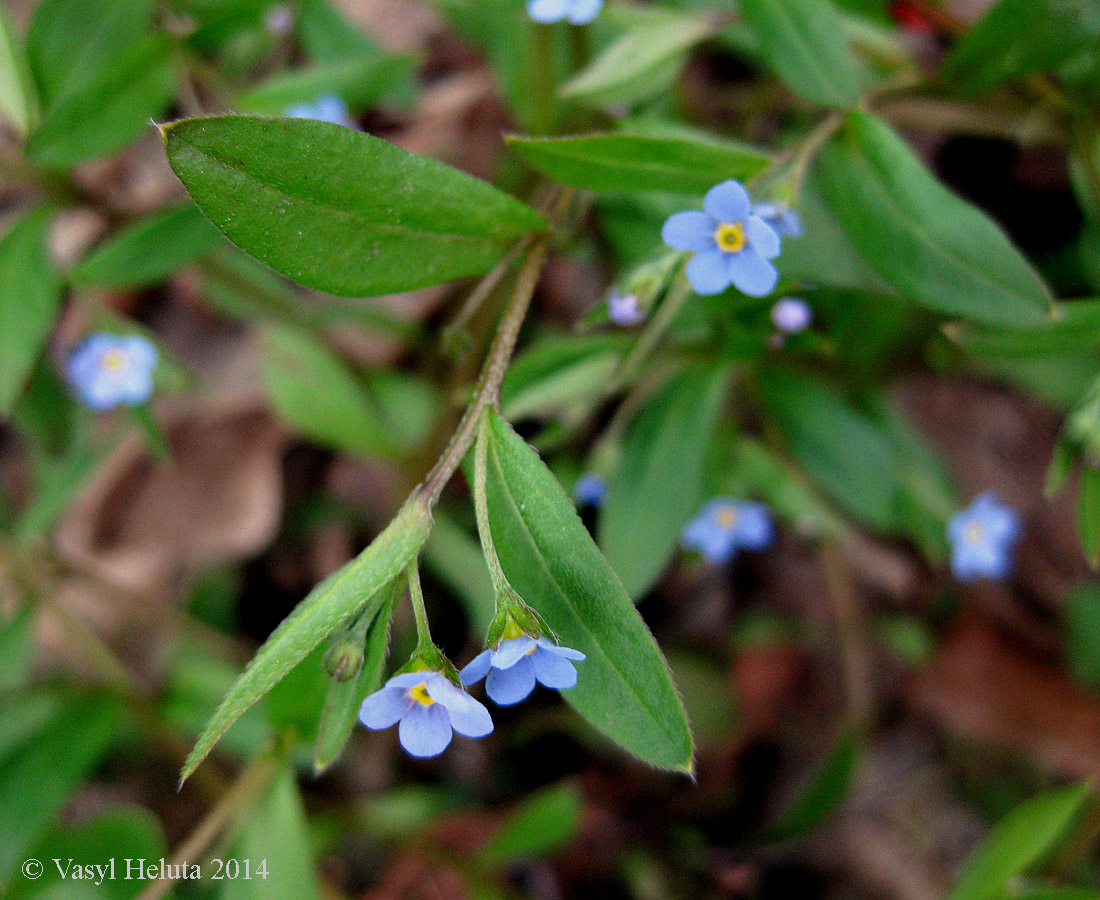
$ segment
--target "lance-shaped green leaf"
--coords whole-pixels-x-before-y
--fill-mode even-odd
[[[29,75],[23,45],[5,8],[0,7],[0,116],[8,120],[20,135],[25,135],[34,124],[37,113],[35,91]]]
[[[158,282],[225,243],[219,233],[193,204],[187,203],[164,209],[121,230],[93,249],[68,275],[74,284],[91,284],[109,287],[140,287]]]
[[[850,108],[858,101],[862,78],[860,68],[847,43],[847,33],[841,16],[830,0],[739,0],[738,8],[746,24],[758,38],[761,51],[766,61],[794,91],[811,101],[826,106]]]
[[[547,223],[534,210],[489,185],[437,161],[419,157],[378,138],[342,126],[311,120],[232,116],[188,119],[163,128],[169,163],[204,213],[238,246],[299,283],[340,295],[367,296],[413,289],[485,272],[522,236],[545,229]]]
[[[272,77],[241,96],[236,105],[242,112],[281,115],[293,104],[309,103],[326,94],[338,94],[355,110],[369,107],[399,86],[407,83],[416,67],[416,59],[410,56],[378,56],[368,58],[352,57],[311,69],[286,73]]]
[[[530,138],[511,135],[506,142],[533,168],[564,184],[589,190],[622,192],[659,191],[703,194],[716,184],[726,179],[747,180],[765,168],[769,161],[767,156],[749,147],[725,142],[679,137],[656,137],[626,134],[594,134],[584,136],[557,138]]]
[[[992,358],[1014,358],[1043,357],[1071,351],[1095,351],[1100,348],[1100,299],[1082,299],[1058,304],[1053,317],[1025,330],[999,329],[971,325],[949,329],[949,335],[965,349],[976,356]]]
[[[633,27],[606,48],[595,60],[566,83],[559,92],[564,97],[597,106],[631,104],[663,89],[666,84],[674,79],[688,51],[714,32],[714,24],[704,18],[679,15],[662,15],[653,21]]]
[[[0,418],[7,418],[29,377],[46,339],[53,327],[61,296],[62,284],[48,256],[46,243],[53,214],[52,208],[40,207],[26,214],[0,242]]]
[[[504,572],[517,592],[540,613],[565,645],[581,650],[588,658],[578,665],[578,686],[562,694],[589,722],[627,750],[653,766],[690,773],[693,769],[692,739],[686,715],[666,663],[653,638],[618,579],[597,548],[560,485],[533,450],[496,413],[489,413],[487,460],[487,499],[492,533]]]
[[[318,585],[273,632],[234,684],[212,717],[189,755],[181,775],[181,781],[187,779],[229,727],[250,707],[262,697],[300,661],[325,639],[347,624],[377,592],[398,575],[422,546],[430,529],[430,512],[422,503],[410,502],[358,557]]]
[[[1045,284],[996,223],[940,183],[886,125],[866,113],[851,113],[844,128],[825,146],[818,161],[819,182],[828,204],[853,243],[871,268],[905,297],[938,312],[995,325],[1022,327],[1038,322],[1051,311],[1051,296]]]
[[[723,404],[729,373],[728,368],[700,364],[676,376],[651,399],[625,434],[621,456],[609,479],[607,496],[599,517],[599,545],[631,597],[639,599],[651,588],[674,554],[683,525],[695,513],[702,499],[705,464],[710,436]]]
[[[542,789],[529,797],[502,823],[477,858],[481,864],[491,868],[499,868],[511,862],[545,856],[564,844],[572,837],[578,826],[583,807],[583,798],[576,783],[566,780]]]
[[[962,874],[946,900],[989,900],[1003,895],[1008,882],[1051,853],[1066,833],[1088,795],[1088,785],[1076,785],[1042,794],[1026,801],[997,823],[967,861]]]

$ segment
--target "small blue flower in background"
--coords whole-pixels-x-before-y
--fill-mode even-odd
[[[573,490],[573,497],[578,505],[598,507],[603,503],[607,492],[606,480],[597,473],[585,473],[577,481]]]
[[[153,391],[152,374],[158,359],[157,347],[146,338],[136,335],[122,336],[104,332],[91,335],[73,350],[65,362],[65,375],[83,403],[93,410],[102,412],[121,406],[137,406],[149,400]]]
[[[560,690],[574,687],[577,681],[577,671],[572,662],[586,659],[585,653],[557,645],[545,637],[533,638],[525,634],[516,638],[501,641],[497,649],[487,649],[472,660],[460,673],[463,683],[468,686],[486,677],[486,693],[497,704],[503,706],[516,704],[528,697],[535,687],[536,680],[548,688]]]
[[[747,501],[737,501],[724,497],[718,497],[707,502],[699,513],[687,525],[682,532],[681,539],[684,547],[700,552],[710,563],[722,563],[732,559],[738,549],[761,550],[770,546],[774,540],[774,528],[769,509],[763,504]]]
[[[762,202],[754,205],[753,213],[758,216],[781,237],[799,238],[802,233],[802,224],[798,215],[786,205],[778,202]]]
[[[813,316],[810,306],[803,299],[792,297],[784,297],[775,303],[771,311],[771,319],[777,330],[785,334],[793,334],[803,331],[811,324]]]
[[[640,307],[639,298],[634,294],[624,294],[612,289],[608,296],[608,314],[611,322],[621,326],[632,326],[641,322],[645,317],[645,313]]]
[[[555,22],[564,19],[575,25],[583,25],[592,22],[598,14],[603,4],[603,0],[528,0],[527,7],[528,14],[534,21],[545,24]]]
[[[360,709],[359,720],[372,731],[386,729],[399,722],[399,741],[410,755],[422,758],[433,757],[443,752],[452,740],[452,731],[474,739],[492,733],[493,723],[486,707],[438,672],[425,670],[399,674],[389,679],[385,686],[365,699]]]
[[[1021,525],[1018,513],[1001,503],[993,492],[984,492],[975,499],[970,506],[954,514],[948,522],[947,534],[951,549],[951,567],[956,577],[966,583],[978,578],[1004,579],[1010,573],[1012,566],[1012,551],[1021,534]]]
[[[349,127],[353,127],[346,102],[337,94],[325,94],[311,104],[298,104],[288,107],[285,112],[285,117],[313,119]]]
[[[687,211],[674,214],[667,219],[661,232],[665,244],[677,250],[695,252],[686,269],[688,280],[697,294],[710,295],[721,293],[732,284],[749,296],[764,296],[771,292],[778,279],[778,272],[769,261],[779,255],[781,243],[779,235],[759,216],[753,213],[750,198],[744,187],[736,180],[727,180],[708,191],[704,199],[704,212]]]

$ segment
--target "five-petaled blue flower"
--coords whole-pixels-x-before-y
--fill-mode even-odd
[[[312,104],[305,103],[293,105],[287,108],[285,112],[285,117],[313,119],[353,128],[348,107],[342,96],[330,93],[320,97]]]
[[[545,637],[533,638],[525,634],[516,638],[501,641],[497,649],[487,649],[472,660],[460,673],[463,683],[468,686],[486,677],[486,693],[497,704],[503,706],[516,704],[528,697],[535,687],[536,680],[548,688],[560,690],[571,688],[577,683],[577,672],[571,661],[585,660],[585,653],[557,645]]]
[[[813,316],[810,306],[803,299],[792,297],[784,297],[777,301],[771,309],[771,319],[777,330],[785,334],[793,334],[803,331],[811,324]]]
[[[776,202],[761,202],[754,205],[753,212],[762,219],[780,236],[796,238],[801,236],[803,228],[800,218],[791,208],[784,204]]]
[[[529,16],[535,21],[541,23],[551,23],[565,19],[575,25],[583,25],[592,22],[598,14],[603,4],[603,0],[528,0],[527,9]]]
[[[582,475],[574,485],[573,494],[574,499],[578,505],[598,507],[602,504],[607,492],[607,482],[601,475],[591,472]]]
[[[970,506],[954,514],[948,522],[947,534],[951,548],[951,567],[956,577],[967,583],[981,577],[999,579],[1007,577],[1012,567],[1012,551],[1021,534],[1021,526],[1018,514],[1010,508],[1001,504],[993,492],[984,492],[976,498]]]
[[[157,347],[146,338],[136,335],[121,336],[100,331],[88,337],[68,356],[65,365],[66,377],[84,404],[96,411],[106,411],[122,405],[137,406],[148,401],[153,391],[152,374],[158,359]]]
[[[638,296],[634,294],[625,294],[613,289],[608,296],[608,314],[611,322],[621,326],[632,326],[641,322],[645,317],[645,311],[641,309]]]
[[[674,214],[667,219],[661,232],[664,242],[675,249],[694,253],[685,270],[693,290],[702,295],[720,294],[732,284],[749,296],[764,296],[772,291],[778,279],[777,269],[768,261],[779,255],[781,243],[779,235],[758,215],[754,213],[748,193],[738,181],[727,180],[709,190],[704,199],[704,212],[687,211]]]
[[[739,549],[762,550],[770,546],[774,539],[774,527],[769,510],[764,504],[748,501],[737,501],[724,497],[718,497],[707,502],[699,513],[684,528],[681,539],[685,547],[699,551],[710,563],[722,563],[731,559]]]
[[[452,730],[471,738],[483,737],[493,731],[493,723],[486,707],[454,684],[443,674],[429,670],[399,674],[389,679],[385,686],[365,699],[359,713],[360,722],[372,730],[386,729],[399,722],[399,741],[410,755],[422,758],[433,757],[443,752],[452,740]]]

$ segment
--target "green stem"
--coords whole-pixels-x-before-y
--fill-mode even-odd
[[[418,560],[414,559],[408,566],[407,573],[411,600],[414,612],[418,637],[416,654],[426,650],[434,653],[436,649],[430,633],[430,627],[425,605],[418,569]]]
[[[553,53],[553,33],[550,25],[539,23],[532,23],[532,72],[533,110],[532,133],[539,135],[553,134],[555,123],[555,98],[556,82]]]
[[[491,532],[489,521],[486,487],[487,476],[488,419],[484,409],[480,415],[477,439],[475,446],[474,477],[473,488],[476,522],[485,559],[495,591],[497,604],[501,603],[501,597],[508,593],[510,586],[504,573],[497,554]]]

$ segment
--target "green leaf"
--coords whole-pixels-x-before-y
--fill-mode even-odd
[[[1100,690],[1100,584],[1090,583],[1075,588],[1063,602],[1066,637],[1066,651],[1070,670],[1077,681],[1095,691]]]
[[[40,124],[26,144],[27,154],[37,162],[52,167],[70,167],[89,160],[113,154],[141,135],[152,121],[163,114],[174,96],[176,88],[176,66],[171,54],[171,42],[166,36],[152,36],[144,40],[130,44],[94,69],[77,85],[62,95],[44,113]]]
[[[763,57],[790,88],[808,100],[829,107],[851,108],[858,102],[862,79],[861,70],[847,43],[847,32],[840,14],[829,0],[739,0],[738,9],[746,24],[757,37]]]
[[[1100,299],[1082,299],[1058,304],[1053,317],[1024,330],[1009,330],[967,325],[951,329],[950,334],[965,350],[979,357],[1017,358],[1042,357],[1074,351],[1096,351],[1100,346]]]
[[[298,17],[298,34],[308,55],[325,64],[351,59],[364,60],[382,57],[382,50],[364,34],[353,25],[327,0],[303,0]]]
[[[278,773],[264,794],[253,807],[225,857],[227,867],[232,865],[228,860],[235,860],[240,868],[225,870],[220,897],[224,900],[270,900],[274,898],[294,898],[298,900],[318,900],[320,894],[316,871],[310,848],[312,843],[301,796],[292,769],[288,767]],[[265,862],[266,875],[259,875],[259,868]],[[245,877],[247,860],[249,877]]]
[[[181,782],[189,776],[208,754],[216,742],[245,711],[264,695],[300,661],[323,641],[348,623],[379,590],[401,572],[423,544],[430,528],[430,513],[421,503],[409,502],[390,524],[358,557],[318,585],[277,628],[259,650],[218,707],[189,755],[181,774]]]
[[[510,367],[502,385],[501,401],[504,414],[513,419],[552,415],[581,400],[590,400],[599,387],[607,382],[629,348],[629,338],[621,335],[595,335],[580,337],[552,336],[539,341],[518,357]]]
[[[995,222],[941,184],[886,125],[866,113],[851,113],[843,130],[823,148],[818,165],[819,179],[826,201],[869,266],[906,298],[942,314],[958,316],[989,324],[1022,327],[1041,321],[1051,310],[1051,297],[1047,287]]]
[[[36,122],[37,108],[35,92],[30,77],[22,40],[17,34],[9,13],[4,7],[0,7],[0,115],[11,123],[20,136],[26,135]]]
[[[115,700],[80,698],[67,701],[59,712],[30,740],[0,761],[0,883],[4,882],[32,844],[39,839],[67,798],[105,751],[117,731],[121,716],[121,708]]]
[[[507,137],[507,142],[527,163],[540,172],[564,184],[595,191],[665,191],[685,193],[704,193],[716,184],[726,179],[747,180],[765,168],[769,161],[768,157],[749,147],[721,141],[622,134],[595,134],[578,137],[546,138]]]
[[[850,787],[858,765],[860,746],[858,735],[854,729],[848,728],[841,733],[818,770],[809,781],[764,830],[761,838],[768,841],[780,841],[808,832],[825,820],[843,801]]]
[[[730,374],[727,366],[698,365],[674,377],[645,406],[625,434],[620,458],[609,476],[607,497],[600,511],[598,537],[600,547],[631,597],[639,599],[653,586],[676,551],[682,527],[697,510],[702,500],[706,457],[713,428],[722,409]]]
[[[654,766],[689,773],[693,772],[692,739],[684,710],[662,654],[618,579],[598,550],[558,482],[530,447],[496,413],[489,413],[487,495],[491,527],[501,563],[511,584],[544,618],[564,644],[587,653],[587,659],[578,665],[578,686],[562,693],[566,700],[593,725],[625,749]]]
[[[193,204],[187,203],[170,207],[125,227],[97,246],[69,273],[70,280],[78,285],[91,284],[108,287],[131,288],[147,286],[162,280],[220,246],[223,240],[220,234]]]
[[[521,860],[546,855],[569,841],[577,829],[582,809],[581,791],[573,781],[566,780],[542,789],[528,798],[502,823],[478,857],[481,864],[496,868]]]
[[[832,389],[793,370],[771,368],[761,379],[762,398],[774,417],[793,456],[811,477],[842,506],[874,528],[887,531],[895,527],[900,481],[892,446],[882,430],[866,416],[851,407]]]
[[[1078,785],[1045,793],[1023,803],[993,827],[985,839],[967,860],[960,878],[948,895],[947,900],[988,900],[1001,894],[1008,882],[1048,855],[1064,836],[1088,795],[1088,785]]]
[[[241,96],[236,105],[243,112],[277,115],[284,114],[290,105],[315,102],[318,97],[328,94],[338,94],[354,109],[370,107],[381,98],[408,81],[417,66],[415,58],[408,56],[379,56],[366,58],[356,57],[344,59],[313,69],[284,73],[270,78]]]
[[[372,619],[366,633],[362,666],[358,675],[346,681],[331,679],[327,689],[317,729],[314,754],[314,771],[319,775],[339,758],[353,730],[363,700],[381,685],[388,648],[393,608],[405,589],[405,579],[397,579],[394,584],[384,588],[371,600],[376,609],[367,609],[360,615],[370,615]]]
[[[275,410],[286,423],[302,435],[319,443],[365,457],[390,456],[414,449],[426,436],[434,413],[435,397],[426,384],[402,373],[379,371],[359,377],[336,355],[304,332],[278,326],[269,326],[263,329],[261,344],[263,377]]]
[[[1077,504],[1077,519],[1079,540],[1083,552],[1090,565],[1095,569],[1100,565],[1100,469],[1087,464],[1081,467]]]
[[[221,116],[184,120],[163,128],[169,163],[202,210],[238,246],[299,283],[336,294],[355,296],[377,295],[427,286],[488,271],[521,236],[545,229],[546,223],[535,211],[489,185],[434,160],[417,157],[381,139],[337,125],[311,120]]]
[[[12,410],[29,377],[56,319],[62,292],[62,284],[48,256],[47,242],[54,209],[40,206],[24,215],[0,242],[0,419],[6,418]]]
[[[590,105],[629,105],[660,91],[678,72],[688,50],[712,34],[715,27],[704,18],[679,15],[662,15],[659,19],[632,28],[608,46],[596,59],[562,86],[560,95]]]
[[[0,671],[0,692],[14,691],[25,687],[30,681],[34,640],[32,629],[34,618],[34,609],[30,603],[24,603],[9,620],[0,615],[0,660],[4,660]]]

